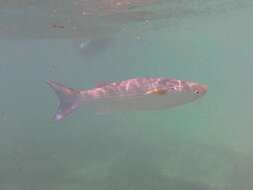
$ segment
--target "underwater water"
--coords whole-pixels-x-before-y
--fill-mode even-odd
[[[155,17],[151,14],[148,20],[138,17],[142,12],[133,18],[131,12],[117,16],[110,15],[104,24],[114,27],[96,27],[100,17],[84,22],[80,29],[81,34],[76,39],[76,32],[65,30],[65,25],[53,25],[58,30],[62,30],[59,38],[47,28],[34,28],[28,23],[24,23],[24,28],[20,30],[19,17],[7,17],[32,1],[22,0],[20,4],[13,1],[2,1],[0,13],[7,16],[0,18],[0,26],[10,23],[18,26],[13,33],[0,30],[0,85],[1,89],[0,110],[0,190],[7,190],[215,190],[251,190],[253,186],[253,129],[252,104],[253,90],[252,86],[253,76],[253,27],[252,23],[253,3],[245,0],[240,3],[232,0],[212,1],[192,1],[192,5],[184,1],[172,1],[161,9],[156,7]],[[195,81],[209,85],[208,93],[202,98],[195,102],[171,109],[152,112],[116,113],[101,115],[83,107],[61,122],[55,122],[51,119],[57,107],[57,98],[45,82],[49,80],[54,80],[74,88],[91,88],[101,81],[114,81],[143,76],[162,76]],[[36,23],[37,13],[32,11],[30,20]],[[81,32],[92,25],[89,35]],[[50,18],[46,16],[40,23],[44,23]],[[43,6],[44,10],[50,11],[50,7]],[[67,3],[60,6],[62,11],[64,6],[69,7]],[[169,15],[171,9],[177,14]],[[65,11],[57,16],[64,16]],[[37,0],[34,5],[42,3]],[[93,34],[99,28],[99,33]],[[109,13],[110,9],[103,13]]]

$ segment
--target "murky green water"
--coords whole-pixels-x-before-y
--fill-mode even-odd
[[[240,6],[231,1],[234,9],[219,9],[222,5],[203,13],[171,17],[150,23],[129,22],[121,32],[113,33],[113,40],[104,47],[94,46],[94,51],[87,54],[78,45],[79,39],[63,38],[26,39],[12,40],[2,37],[0,45],[0,85],[1,89],[0,110],[0,190],[239,190],[251,190],[253,185],[252,178],[253,174],[252,117],[253,45],[252,4],[248,2],[247,6]],[[57,101],[55,96],[44,82],[50,78],[72,87],[81,88],[93,87],[96,82],[121,80],[140,76],[165,76],[195,81],[208,84],[209,90],[206,96],[193,103],[165,111],[132,113],[115,113],[108,115],[98,115],[84,107],[63,122],[57,124],[51,120],[56,107]],[[228,6],[229,1],[224,1],[224,7]]]

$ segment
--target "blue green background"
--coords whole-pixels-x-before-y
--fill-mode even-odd
[[[224,6],[211,7],[209,12],[205,9],[189,16],[175,16],[146,24],[141,22],[130,23],[121,31],[113,34],[113,39],[106,48],[87,56],[82,49],[78,48],[77,40],[69,39],[33,39],[17,40],[1,39],[0,48],[0,183],[0,190],[143,190],[251,190],[253,185],[252,179],[253,173],[253,119],[252,115],[253,47],[253,8],[249,2],[246,6],[234,5],[232,10],[223,9],[230,6],[229,2],[224,0]],[[164,111],[127,113],[115,113],[107,115],[99,115],[84,107],[79,110],[62,122],[56,123],[51,119],[57,104],[57,98],[45,83],[48,79],[55,80],[73,88],[93,88],[97,82],[121,80],[141,76],[165,76],[194,81],[207,84],[210,90],[204,97],[193,103]]]

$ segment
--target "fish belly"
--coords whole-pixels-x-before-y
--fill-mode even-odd
[[[188,97],[187,95],[181,95],[173,94],[171,95],[147,95],[131,98],[133,97],[127,97],[113,98],[100,101],[99,101],[95,103],[97,112],[101,113],[120,112],[142,111],[147,111],[167,109],[173,107],[186,103],[191,101]]]

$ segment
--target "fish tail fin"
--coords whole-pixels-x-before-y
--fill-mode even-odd
[[[54,120],[57,121],[63,120],[64,118],[70,114],[80,106],[81,102],[81,98],[80,91],[72,88],[65,87],[64,85],[57,83],[53,81],[47,81],[47,84],[53,89],[59,100],[59,103],[57,111],[54,116]]]

